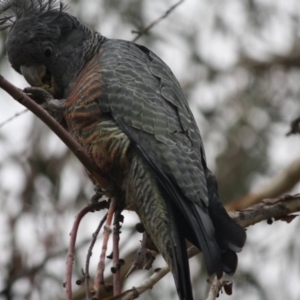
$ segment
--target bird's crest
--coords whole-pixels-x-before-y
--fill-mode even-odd
[[[25,17],[35,16],[39,16],[44,17],[51,14],[51,19],[58,17],[60,13],[66,11],[66,6],[59,0],[0,0],[0,30],[4,30],[4,29],[12,27],[15,23],[18,20]]]

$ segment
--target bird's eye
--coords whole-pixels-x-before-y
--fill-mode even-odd
[[[47,47],[44,52],[44,54],[46,58],[50,58],[52,54],[52,49],[48,47]]]

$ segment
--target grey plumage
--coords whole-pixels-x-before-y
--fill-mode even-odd
[[[223,271],[233,275],[237,265],[236,252],[242,250],[246,237],[244,230],[232,221],[219,201],[217,186],[214,176],[207,168],[204,149],[198,128],[179,84],[168,66],[146,47],[122,40],[110,40],[82,24],[74,17],[67,13],[59,1],[34,0],[28,1],[12,0],[0,2],[0,23],[3,29],[9,24],[13,26],[6,43],[9,60],[16,71],[24,70],[23,75],[31,85],[43,87],[54,96],[66,102],[66,107],[61,120],[72,135],[81,143],[93,160],[106,174],[127,206],[133,207],[138,214],[149,235],[170,266],[175,280],[180,299],[193,299],[189,275],[189,268],[185,244],[185,237],[202,250],[208,272],[222,276]],[[14,14],[17,19],[13,21]]]

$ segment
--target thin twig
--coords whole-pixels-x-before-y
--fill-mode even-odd
[[[95,210],[97,210],[102,209],[106,207],[106,201],[102,201],[102,202],[90,204],[83,208],[78,214],[74,222],[72,230],[70,235],[71,235],[68,252],[67,256],[66,279],[65,287],[66,289],[66,299],[68,300],[72,300],[72,276],[73,264],[75,252],[75,247],[77,234],[79,225],[82,219],[86,214]]]
[[[111,226],[113,215],[115,211],[116,207],[116,199],[114,196],[111,200],[110,205],[107,216],[106,223],[104,227],[104,233],[102,245],[102,249],[99,262],[98,265],[96,277],[94,281],[95,298],[97,299],[99,298],[100,290],[100,286],[105,284],[104,283],[104,279],[105,261],[106,254],[108,241],[109,240],[109,236],[111,232]]]
[[[252,206],[244,210],[238,211],[229,212],[230,217],[243,228],[250,226],[265,220],[272,220],[270,219],[287,221],[292,220],[294,215],[290,214],[300,211],[300,193],[293,196],[287,195],[277,199],[267,199],[263,200],[258,204]]]
[[[109,298],[105,299],[108,300],[117,300],[115,299],[129,300],[137,298],[140,295],[149,289],[150,289],[162,278],[169,272],[170,272],[170,269],[168,265],[164,265],[162,268],[152,274],[152,276],[148,278],[137,287],[133,287],[132,289],[125,291],[119,295]],[[199,253],[199,250],[195,247],[191,247],[187,250],[188,254],[189,259]]]
[[[132,41],[132,42],[136,42],[139,38],[148,32],[149,32],[149,30],[159,23],[159,22],[165,18],[177,7],[185,1],[183,0],[181,0],[175,4],[168,9],[164,14],[157,19],[151,23],[146,27],[140,31],[134,31],[133,29],[132,33],[138,34],[137,35]]]
[[[215,276],[214,280],[211,285],[208,296],[206,300],[214,300],[218,297],[221,290],[222,290],[224,278],[223,277],[219,279],[216,277]]]
[[[11,121],[19,116],[23,115],[24,113],[28,112],[28,109],[26,109],[22,111],[17,113],[8,119],[4,121],[0,124],[0,128],[1,128],[8,123],[11,122]]]
[[[113,284],[113,295],[117,295],[121,293],[121,286],[120,267],[121,269],[119,253],[120,227],[120,219],[121,213],[119,209],[118,209],[115,214],[114,218],[113,237],[113,265],[114,269]]]
[[[86,298],[89,299],[90,299],[90,285],[89,281],[90,277],[89,272],[89,267],[90,259],[92,255],[92,251],[94,246],[97,239],[97,237],[107,217],[107,212],[100,222],[96,230],[93,234],[91,243],[88,249],[88,251],[86,259],[85,270],[85,280],[86,294]]]

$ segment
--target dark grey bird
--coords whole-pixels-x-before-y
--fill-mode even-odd
[[[188,260],[185,242],[186,238],[202,251],[208,273],[221,277],[224,271],[232,276],[237,266],[237,252],[241,250],[246,240],[246,232],[230,218],[219,200],[217,184],[214,176],[208,169],[201,137],[195,121],[181,88],[169,67],[157,56],[145,47],[128,41],[109,39],[83,24],[65,10],[65,6],[60,1],[50,0],[2,0],[0,4],[0,29],[11,28],[5,44],[10,63],[15,70],[23,75],[31,86],[26,91],[38,98],[44,90],[48,100],[44,107],[58,120],[83,147],[92,159],[104,172],[119,197],[129,206],[135,210],[153,242],[170,267],[174,277],[179,298],[189,300],[193,299]]]

